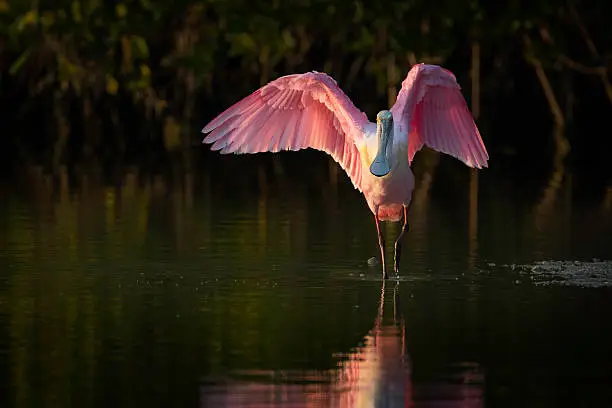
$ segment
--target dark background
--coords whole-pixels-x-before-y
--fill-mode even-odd
[[[612,3],[605,1],[383,1],[379,2],[302,0],[293,2],[220,0],[212,1],[43,1],[37,2],[0,0],[0,113],[2,120],[2,173],[10,177],[24,165],[37,165],[54,174],[63,165],[73,172],[97,170],[116,172],[126,165],[135,165],[155,172],[170,168],[201,168],[202,163],[220,159],[200,144],[202,126],[226,107],[278,76],[311,70],[327,71],[370,118],[393,101],[402,80],[414,62],[441,64],[454,72],[475,115],[491,157],[491,166],[505,166],[528,175],[539,169],[547,169],[559,157],[577,171],[608,180],[611,172],[606,158],[612,145],[608,123],[611,111],[612,93],[608,71],[611,66],[609,17],[612,13]],[[305,155],[297,160],[316,161],[319,155]],[[256,160],[282,160],[265,156]]]

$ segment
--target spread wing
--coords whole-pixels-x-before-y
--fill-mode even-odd
[[[222,153],[240,153],[275,152],[282,150],[298,150],[306,148],[314,148],[330,154],[348,174],[354,186],[361,191],[361,175],[362,167],[359,156],[359,151],[355,143],[364,137],[364,129],[369,123],[365,114],[356,108],[352,102],[331,77],[323,73],[311,72],[281,77],[269,83],[224,111],[203,128],[202,133],[209,133],[202,142],[212,144],[211,149],[218,150]]]
[[[462,161],[468,166],[479,168],[486,167],[489,157],[477,127],[468,108],[455,77],[450,71],[435,65],[418,64],[411,69],[403,83],[395,104],[391,109],[395,121],[404,130],[408,129],[409,133],[408,160],[412,162],[415,153],[426,145],[436,150],[450,155]]]

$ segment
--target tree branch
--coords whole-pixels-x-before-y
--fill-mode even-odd
[[[529,63],[531,63],[534,68],[543,90],[546,98],[549,104],[549,107],[558,127],[563,127],[565,123],[564,116],[545,71],[539,59],[533,55],[530,38],[527,34],[523,34],[523,40],[524,44],[530,56],[527,58]]]
[[[607,68],[604,66],[589,67],[573,60],[563,54],[558,55],[558,60],[568,67],[578,72],[588,75],[600,75],[607,72]]]
[[[586,45],[594,59],[598,61],[601,59],[600,55],[590,35],[577,10],[572,3],[567,5],[573,18],[586,44]],[[604,69],[598,72],[607,95],[610,102],[612,105],[612,84],[609,79],[607,74],[607,70],[604,66]]]

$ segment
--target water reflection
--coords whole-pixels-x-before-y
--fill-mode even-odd
[[[23,179],[7,188],[0,204],[0,380],[0,407],[143,406],[255,406],[255,402],[288,406],[349,406],[363,400],[363,405],[462,406],[590,406],[575,402],[609,400],[612,324],[610,288],[539,287],[522,275],[489,267],[487,263],[530,264],[539,259],[612,259],[612,188],[608,179],[593,188],[594,194],[579,194],[581,181],[558,161],[539,183],[490,170],[470,182],[469,173],[436,156],[422,155],[415,173],[418,181],[410,217],[412,228],[405,241],[406,255],[400,287],[389,281],[381,292],[378,270],[370,274],[365,262],[378,251],[368,208],[343,174],[329,174],[325,166],[304,167],[287,161],[246,158],[265,170],[244,173],[234,160],[218,161],[222,179],[210,171],[153,175],[130,169],[109,180],[98,173],[71,173],[64,168],[54,177],[36,169],[21,172]]]
[[[553,159],[553,167],[549,178],[539,200],[534,207],[533,211],[534,215],[533,235],[536,240],[535,248],[540,249],[542,241],[546,241],[546,236],[550,233],[551,229],[556,229],[559,236],[563,237],[564,241],[563,245],[567,248],[568,244],[569,231],[571,230],[570,215],[571,211],[572,181],[571,174],[567,174],[565,163],[565,159],[568,153],[566,145],[559,141],[560,144],[555,151]],[[555,140],[563,140],[563,136],[559,128],[555,133]],[[559,210],[554,211],[555,205],[560,206]],[[538,252],[538,258],[542,258],[542,252]],[[563,200],[558,196],[564,194]]]
[[[289,255],[305,257],[314,234],[328,238],[329,252],[337,254],[337,261],[342,262],[357,252],[355,245],[346,245],[345,239],[367,243],[369,254],[376,255],[376,243],[367,237],[373,233],[367,224],[370,216],[361,196],[348,187],[347,178],[325,168],[297,174],[299,182],[295,182],[295,167],[283,163],[290,171],[278,169],[283,165],[271,158],[268,172],[260,162],[253,174],[220,179],[209,172],[191,173],[175,173],[170,176],[141,174],[137,169],[129,168],[111,183],[98,172],[71,174],[63,166],[54,177],[35,167],[24,170],[19,181],[20,201],[11,198],[13,208],[39,219],[42,223],[67,231],[72,228],[73,240],[101,221],[106,233],[119,233],[122,227],[117,222],[132,224],[133,243],[142,246],[147,241],[152,219],[160,215],[171,230],[176,251],[190,250],[191,234],[198,234],[200,244],[214,246],[219,232],[236,235],[230,238],[253,243],[249,254],[262,260],[272,247],[281,258]],[[577,199],[572,174],[566,170],[563,153],[556,154],[548,179],[542,185],[534,186],[521,179],[492,177],[490,173],[469,173],[469,179],[455,179],[438,169],[439,155],[424,151],[415,169],[417,182],[410,214],[411,233],[406,236],[406,258],[432,261],[425,258],[435,252],[435,259],[445,256],[450,246],[462,247],[466,254],[460,261],[469,269],[477,268],[483,257],[496,258],[486,246],[494,242],[511,256],[521,256],[520,263],[553,258],[566,259],[577,255],[582,258],[603,257],[601,248],[605,247],[607,231],[612,231],[612,187],[603,185],[592,197]],[[388,239],[397,236],[399,225],[392,224],[384,230]],[[219,173],[235,174],[234,162],[224,163]],[[21,226],[9,220],[10,233],[19,233]],[[576,242],[574,229],[580,229],[586,241]],[[257,220],[256,228],[252,229],[245,221]],[[82,244],[77,240],[72,243],[78,247]]]
[[[353,348],[349,353],[337,353],[338,364],[335,369],[324,371],[297,372],[293,371],[271,371],[237,372],[223,381],[207,380],[200,390],[201,407],[340,407],[344,408],[361,407],[390,407],[473,408],[483,407],[483,391],[484,375],[478,363],[462,362],[455,365],[452,375],[433,383],[414,383],[408,351],[406,327],[400,304],[399,282],[383,282],[374,326],[363,339],[360,346]],[[384,317],[385,295],[391,289],[392,294],[392,318]]]

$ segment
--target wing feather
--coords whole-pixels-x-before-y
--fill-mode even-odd
[[[276,152],[282,150],[297,150],[305,148],[314,148],[330,154],[348,174],[354,186],[361,191],[361,169],[358,149],[355,143],[362,140],[366,126],[370,123],[364,113],[358,110],[333,79],[324,73],[312,72],[304,74],[290,75],[279,78],[262,87],[224,111],[204,127],[202,132],[207,134],[202,142],[212,144],[211,149],[218,150],[222,153],[254,153],[267,151]]]
[[[215,142],[229,133],[237,126],[238,117],[231,117],[211,132],[209,139],[211,143]]]
[[[478,168],[487,167],[489,156],[478,129],[468,108],[455,77],[450,71],[435,65],[418,64],[411,69],[403,83],[396,102],[391,109],[395,121],[399,123],[401,128],[409,132],[408,158],[411,163],[416,152],[426,145],[436,150],[450,155],[462,161],[469,166]]]

